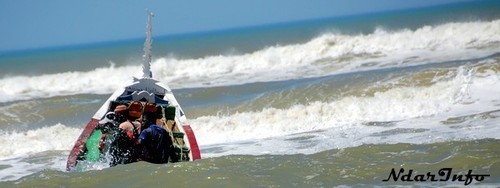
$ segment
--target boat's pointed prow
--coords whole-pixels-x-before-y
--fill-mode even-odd
[[[147,10],[148,18],[148,19],[146,27],[146,40],[144,44],[144,48],[143,63],[142,69],[143,67],[143,78],[152,78],[151,65],[151,58],[152,38],[152,21],[153,13],[149,10]]]

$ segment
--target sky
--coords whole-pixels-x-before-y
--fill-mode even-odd
[[[426,6],[456,2],[465,0],[331,0],[211,0],[207,1],[155,0],[86,0],[82,1],[60,0],[1,0],[0,5],[0,52],[82,44],[122,40],[145,37],[146,9],[152,10],[155,15],[153,22],[153,36],[160,36],[187,33],[210,31],[296,21],[384,11]]]

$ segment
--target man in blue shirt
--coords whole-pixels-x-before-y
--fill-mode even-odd
[[[159,164],[164,163],[168,163],[170,157],[172,161],[176,161],[175,156],[174,150],[171,137],[165,129],[155,124],[156,120],[156,112],[151,112],[149,113],[143,113],[144,121],[143,130],[140,135],[138,140],[141,147],[142,151],[141,159],[148,162]]]

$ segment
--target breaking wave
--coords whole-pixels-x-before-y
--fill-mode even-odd
[[[394,31],[390,31],[380,28],[370,34],[348,35],[336,33],[326,33],[315,38],[306,43],[282,46],[273,46],[250,53],[239,55],[226,55],[212,56],[196,59],[177,59],[173,57],[167,57],[156,59],[152,65],[153,74],[155,78],[168,84],[173,88],[208,87],[270,81],[294,79],[327,75],[386,67],[406,66],[443,61],[449,61],[467,58],[482,57],[498,52],[500,48],[500,20],[485,22],[472,22],[450,23],[434,26],[427,26],[414,30],[405,29]],[[0,79],[0,102],[4,102],[80,94],[104,94],[111,93],[124,84],[131,81],[131,76],[139,76],[141,71],[140,65],[115,67],[113,63],[107,67],[97,68],[91,71],[83,72],[74,71],[36,76],[13,76]]]
[[[500,103],[497,97],[490,93],[500,93],[500,75],[496,72],[477,73],[475,69],[469,69],[464,67],[459,67],[454,76],[449,79],[440,81],[430,85],[393,87],[387,90],[377,92],[369,96],[346,96],[337,100],[329,101],[317,101],[306,104],[297,104],[287,108],[266,108],[256,111],[249,111],[194,118],[189,121],[202,148],[216,144],[224,144],[252,140],[264,140],[268,138],[278,138],[284,136],[328,129],[338,130],[331,135],[339,136],[335,140],[338,148],[350,147],[355,143],[372,135],[380,135],[388,131],[394,131],[392,126],[365,126],[374,122],[389,122],[412,121],[416,119],[437,118],[436,120],[427,122],[437,122],[438,125],[427,125],[417,131],[432,129],[441,129],[446,126],[438,123],[450,117],[469,116],[475,111],[480,112],[494,111]],[[82,129],[57,124],[52,126],[24,132],[10,132],[0,131],[0,159],[13,158],[39,152],[54,150],[67,150],[72,147]],[[498,134],[490,129],[495,128],[499,130],[498,126],[482,127],[465,131],[446,129],[447,133],[439,134],[443,140],[452,140],[458,138],[467,138],[472,135],[478,138],[493,137],[498,139]],[[305,150],[296,152],[317,152],[332,147],[328,146],[324,148],[310,148],[314,151]],[[410,123],[408,127],[404,125],[395,131],[408,131],[404,128],[416,128]],[[406,138],[408,142],[423,142],[427,139],[418,139]],[[371,143],[384,142],[383,138],[364,141]],[[497,111],[490,118],[500,117]],[[345,134],[352,133],[348,138],[337,134]],[[241,152],[248,154],[243,151],[236,150],[232,152]],[[404,142],[406,140],[390,139]]]
[[[83,129],[77,128],[71,128],[61,124],[57,124],[52,126],[40,128],[35,130],[31,130],[24,132],[6,132],[0,131],[0,160],[3,160],[7,158],[13,158],[21,156],[25,156],[30,154],[35,153],[52,150],[67,150],[73,146],[76,139]]]
[[[335,101],[317,101],[304,105],[295,105],[287,109],[269,108],[258,111],[239,112],[231,115],[205,116],[190,121],[198,136],[199,143],[208,144],[216,144],[256,139],[261,139],[334,128],[340,128],[342,133],[348,129],[363,132],[368,131],[367,127],[362,125],[371,122],[395,122],[441,115],[445,118],[449,116],[459,116],[471,113],[470,108],[474,105],[474,109],[482,112],[495,109],[495,105],[500,105],[495,96],[488,96],[484,94],[500,92],[500,75],[494,73],[485,77],[474,77],[474,69],[467,70],[461,66],[456,73],[455,77],[446,81],[441,81],[429,86],[403,87],[395,87],[385,91],[376,92],[373,96],[347,96]],[[354,142],[357,140],[351,140],[345,143]],[[349,146],[340,146],[341,148]]]

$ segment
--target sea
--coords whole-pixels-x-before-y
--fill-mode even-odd
[[[206,32],[158,36],[153,31],[152,66],[153,78],[169,85],[183,109],[199,143],[202,159],[191,162],[156,164],[141,162],[113,167],[96,166],[82,172],[66,172],[66,163],[69,152],[86,124],[112,92],[141,75],[144,38],[110,42],[19,51],[0,52],[0,187],[289,187],[461,187],[465,186],[500,187],[500,0],[482,0],[427,7],[344,16]]]

